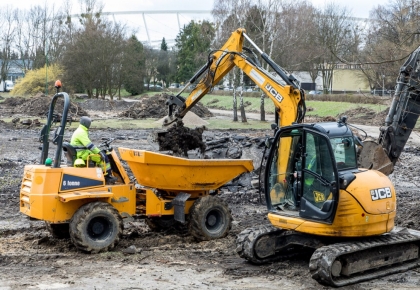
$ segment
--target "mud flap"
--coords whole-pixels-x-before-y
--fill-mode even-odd
[[[185,222],[185,203],[191,195],[191,194],[180,192],[172,201],[172,203],[174,207],[174,217],[175,221],[178,221],[184,224]]]

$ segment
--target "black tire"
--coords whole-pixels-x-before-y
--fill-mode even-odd
[[[163,217],[147,218],[146,217],[145,222],[152,231],[156,231],[156,232],[168,230],[169,229],[175,225],[175,221],[173,216],[161,216]]]
[[[103,202],[91,202],[80,207],[73,216],[70,222],[70,236],[73,243],[77,248],[87,252],[95,253],[112,249],[118,243],[123,231],[123,224],[122,219],[117,210],[110,204]]]
[[[226,202],[215,196],[205,196],[196,200],[190,209],[189,216],[190,216],[189,225],[189,233],[200,241],[211,240],[221,238],[226,236],[231,228],[232,218],[229,207]]]
[[[69,223],[55,224],[47,222],[45,222],[46,226],[47,229],[52,236],[53,238],[60,239],[66,239],[70,238],[69,227]]]

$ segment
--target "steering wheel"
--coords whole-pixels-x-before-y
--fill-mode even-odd
[[[99,145],[100,148],[113,149],[110,146],[110,144],[116,139],[112,138],[109,138],[105,140]]]

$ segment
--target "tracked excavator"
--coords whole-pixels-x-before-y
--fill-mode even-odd
[[[268,156],[263,178],[263,187],[268,210],[268,218],[271,224],[253,227],[245,230],[237,236],[236,250],[240,257],[257,264],[275,261],[308,248],[312,253],[309,266],[312,277],[320,283],[338,287],[404,271],[419,266],[420,231],[394,227],[396,212],[396,190],[386,174],[390,173],[416,123],[420,110],[419,66],[420,50],[414,51],[401,69],[394,98],[378,140],[363,143],[353,132],[345,116],[337,122],[304,124],[305,106],[305,96],[296,79],[275,63],[247,36],[244,29],[239,29],[234,32],[221,49],[212,52],[207,63],[191,79],[189,83],[197,82],[197,86],[185,100],[178,94],[168,98],[168,115],[164,123],[167,127],[180,119],[229,71],[235,66],[244,71],[267,95],[275,104],[276,123],[272,125],[275,135],[267,140]],[[270,73],[263,68],[252,50],[243,46],[245,38],[275,73]],[[364,147],[360,155],[359,147]]]

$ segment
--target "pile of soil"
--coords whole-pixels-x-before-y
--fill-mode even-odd
[[[15,107],[24,104],[27,100],[26,98],[20,97],[10,97],[3,101],[5,102],[1,103],[6,106]]]
[[[376,112],[376,111],[368,108],[362,107],[357,107],[359,108],[352,109],[345,112],[336,118],[340,118],[342,116],[347,116],[348,118],[348,122],[351,124],[360,124],[378,126],[382,126],[385,119],[388,113],[389,109],[388,107],[386,110],[380,112]]]
[[[133,103],[122,100],[109,100],[93,99],[89,99],[85,101],[81,103],[81,104],[85,110],[106,111],[119,111],[126,110],[131,107]]]
[[[168,114],[166,102],[169,95],[163,94],[159,94],[148,98],[142,98],[127,110],[118,115],[121,117],[127,117],[136,119],[153,118],[162,118]],[[193,112],[201,118],[206,117],[212,117],[213,115],[210,111],[201,104],[197,103],[191,110]]]
[[[45,116],[48,114],[50,105],[53,97],[43,96],[36,96],[30,98],[14,97],[8,98],[2,103],[3,105],[11,108],[11,114],[18,114],[28,116]],[[76,103],[71,103],[69,110],[69,116],[87,116],[88,114],[85,110]],[[64,100],[62,99],[58,99],[55,105],[54,112],[58,114],[61,114],[63,110]]]

